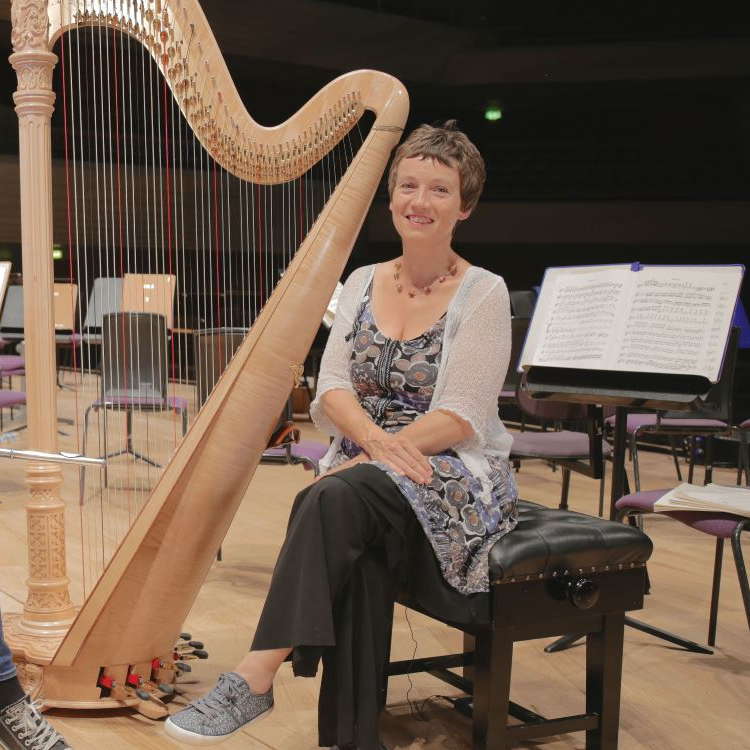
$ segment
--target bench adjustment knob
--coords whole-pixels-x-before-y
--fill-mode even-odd
[[[568,587],[568,598],[574,606],[580,609],[588,609],[594,606],[597,602],[599,598],[599,586],[593,580],[586,578],[577,578],[570,581]]]
[[[548,590],[552,598],[562,601],[567,600],[577,608],[582,609],[589,609],[597,603],[599,596],[599,587],[596,582],[588,578],[561,574],[549,581]]]

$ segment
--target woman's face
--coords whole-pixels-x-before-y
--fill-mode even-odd
[[[456,222],[467,218],[470,212],[461,210],[460,176],[456,166],[447,166],[435,160],[418,156],[402,159],[397,168],[395,184],[389,206],[395,228],[404,242],[413,241],[450,244]]]

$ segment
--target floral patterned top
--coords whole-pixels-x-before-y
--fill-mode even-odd
[[[515,527],[517,520],[517,492],[511,468],[507,459],[489,454],[491,492],[487,502],[480,483],[453,450],[428,457],[433,469],[432,481],[425,485],[419,484],[377,462],[372,462],[386,472],[398,487],[414,511],[435,553],[446,581],[460,593],[469,594],[488,591],[488,551],[500,537]],[[390,339],[378,329],[371,309],[371,285],[366,292],[349,336],[353,341],[350,369],[351,382],[362,406],[377,424],[387,431],[397,431],[428,411],[439,369],[446,319],[445,315],[420,336],[407,340]],[[361,448],[345,437],[331,466],[339,464],[361,452]]]

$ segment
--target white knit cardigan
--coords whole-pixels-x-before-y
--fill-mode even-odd
[[[508,368],[511,342],[510,303],[506,286],[502,277],[473,265],[465,273],[448,309],[440,365],[431,403],[428,411],[443,410],[451,411],[469,423],[473,429],[473,436],[452,447],[468,469],[483,485],[483,502],[491,502],[490,491],[488,453],[507,460],[513,440],[498,417],[498,399]],[[326,414],[321,403],[322,396],[330,390],[341,389],[355,393],[349,374],[353,337],[347,339],[373,276],[375,265],[356,269],[348,278],[339,298],[335,320],[322,358],[316,396],[310,408],[311,417],[318,428],[333,437],[330,448],[319,464],[322,473],[328,470],[341,445],[342,434]]]

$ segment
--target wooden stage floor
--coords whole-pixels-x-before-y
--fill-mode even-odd
[[[737,750],[750,747],[750,639],[730,551],[726,548],[716,652],[711,656],[691,654],[631,629],[626,629],[620,739],[621,750]],[[211,686],[219,672],[230,670],[246,650],[258,617],[294,495],[312,477],[300,467],[261,465],[223,546],[224,562],[214,564],[184,627],[205,643],[211,658],[196,662],[189,680],[183,681],[184,700],[196,697]],[[666,518],[648,518],[646,528],[656,546],[649,568],[653,589],[640,618],[700,642],[705,641],[714,547],[713,540]],[[469,721],[454,712],[442,697],[457,692],[427,675],[393,678],[381,732],[388,747],[403,750],[469,750]],[[580,646],[552,656],[543,652],[544,641],[529,641],[515,647],[512,699],[550,717],[583,711],[584,649]],[[311,750],[317,746],[316,721],[318,679],[294,678],[285,664],[275,685],[277,707],[273,715],[222,745],[225,749]],[[0,480],[0,605],[3,611],[19,611],[22,606],[26,571],[24,466],[21,462],[3,462]],[[172,747],[160,724],[125,711],[79,713],[54,710],[48,715],[76,750]],[[439,624],[397,607],[393,644],[394,658],[434,655],[460,649],[461,635]],[[522,497],[556,506],[561,476],[538,462],[527,462],[517,476]],[[646,489],[675,483],[670,457],[643,451],[642,472]],[[575,510],[595,513],[598,483],[573,475],[570,503]],[[66,471],[65,497],[70,528],[80,527],[76,471]],[[81,539],[73,534],[68,553],[73,596],[81,598]],[[582,733],[529,743],[525,747],[565,750],[585,747]],[[70,415],[90,401],[90,394],[66,392],[61,397],[61,411]],[[173,432],[173,416],[150,417],[151,429]],[[734,483],[733,472],[718,470],[716,481]],[[322,439],[308,422],[301,424],[305,437]],[[27,447],[25,431],[12,446]],[[72,448],[63,437],[63,449]]]

